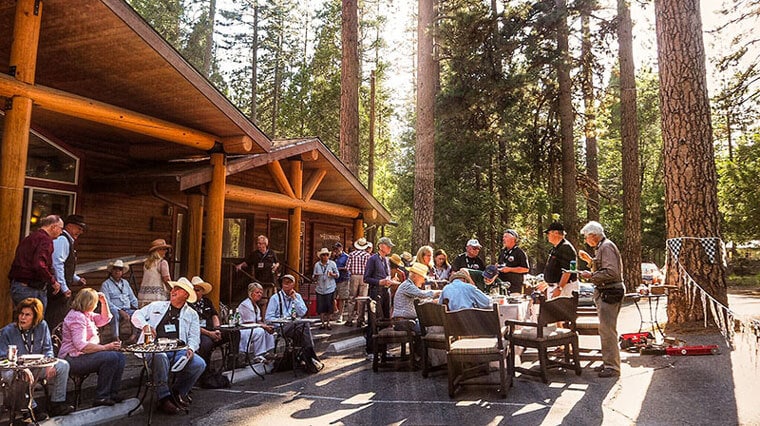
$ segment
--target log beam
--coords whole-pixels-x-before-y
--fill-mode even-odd
[[[4,74],[0,74],[0,96],[10,97],[19,96],[33,99],[35,106],[45,109],[122,129],[203,150],[210,150],[220,138],[206,133],[153,117],[84,97],[47,87],[21,82]]]
[[[315,149],[316,150],[311,150],[300,155],[301,160],[309,162],[315,161],[320,158],[319,157],[319,152]]]
[[[288,264],[300,272],[301,256],[302,251],[301,242],[300,228],[302,217],[302,206],[296,206],[289,210],[288,233],[287,258]],[[301,199],[303,195],[303,161],[290,161],[290,173],[291,181],[297,199]]]
[[[362,218],[358,218],[353,220],[353,240],[355,241],[359,239],[360,238],[364,237],[364,222]]]
[[[308,202],[292,198],[282,194],[234,185],[227,185],[226,190],[226,198],[227,200],[286,209],[301,207],[303,211],[324,214],[353,219],[360,217],[362,211],[356,208],[317,200],[312,200]]]
[[[311,175],[304,186],[303,196],[302,199],[307,202],[310,201],[315,192],[323,180],[327,173],[326,169],[319,169]]]
[[[223,228],[226,182],[226,156],[222,153],[215,153],[210,156],[213,169],[213,176],[210,184],[206,210],[207,216],[205,226],[206,234],[203,278],[214,286],[208,297],[218,309],[220,298],[221,273],[222,257]]]
[[[266,165],[277,186],[281,193],[286,195],[291,198],[296,198],[295,194],[287,178],[280,162],[281,161],[274,161]]]
[[[221,139],[225,153],[232,154],[248,154],[252,151],[254,146],[254,142],[252,138],[246,135],[240,135],[242,136],[227,137]]]
[[[0,235],[5,236],[6,242],[0,249],[0,321],[5,325],[12,320],[12,310],[8,272],[15,256],[15,249],[21,225],[25,175],[27,159],[32,109],[32,99],[28,96],[5,95],[11,99],[11,109],[6,111],[0,151],[0,223]],[[10,66],[15,68],[15,77],[2,74],[4,79],[22,85],[30,85],[34,83],[43,3],[32,0],[17,0],[16,5],[14,25],[10,56]]]

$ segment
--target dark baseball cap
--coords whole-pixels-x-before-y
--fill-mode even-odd
[[[565,229],[562,223],[558,222],[552,222],[544,232],[546,234],[550,232],[551,231],[560,231],[564,232],[566,230]]]
[[[486,279],[490,280],[497,276],[498,274],[498,269],[496,265],[488,265],[482,275]]]
[[[83,228],[83,229],[87,229],[87,225],[86,225],[84,217],[80,215],[76,214],[72,214],[72,215],[67,216],[64,221],[64,225],[70,224],[74,224],[79,226]]]

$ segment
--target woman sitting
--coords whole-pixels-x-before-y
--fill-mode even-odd
[[[96,396],[92,406],[111,406],[124,400],[119,394],[122,374],[125,366],[125,355],[120,352],[121,344],[119,340],[101,346],[97,328],[109,323],[111,315],[105,295],[90,288],[84,288],[77,293],[72,302],[71,309],[64,319],[62,333],[62,341],[58,356],[70,364],[70,373],[76,375],[83,375],[97,372],[98,376]],[[101,305],[101,314],[93,313],[99,301]]]
[[[261,327],[257,327],[241,330],[241,334],[239,350],[242,352],[247,352],[255,356],[259,356],[265,354],[274,348],[275,340],[273,333],[275,328],[263,322],[263,317],[261,309],[258,303],[262,298],[264,293],[263,286],[257,282],[253,282],[248,285],[248,298],[241,302],[238,308],[242,323],[254,323],[261,324]]]
[[[448,281],[451,270],[451,266],[448,260],[447,253],[442,249],[437,249],[434,253],[434,272],[435,280],[440,281]]]
[[[0,331],[0,358],[8,358],[8,345],[15,345],[17,349],[17,356],[40,354],[47,358],[54,358],[52,342],[48,326],[43,319],[43,306],[40,300],[36,298],[25,298],[17,305],[15,311],[15,317],[16,321],[9,324]],[[68,414],[75,409],[66,403],[66,391],[69,372],[69,364],[64,360],[58,359],[55,365],[38,372],[38,376],[44,373],[52,391],[49,409],[51,416],[59,416]],[[3,381],[10,382],[12,373],[9,369],[2,374]],[[35,409],[35,420],[44,420],[44,416]],[[36,401],[31,404],[36,408]]]

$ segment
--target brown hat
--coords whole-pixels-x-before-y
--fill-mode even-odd
[[[163,249],[171,249],[172,247],[171,245],[167,244],[165,240],[163,239],[157,239],[153,241],[152,241],[151,245],[148,251],[150,253],[156,250]]]
[[[399,255],[394,253],[389,257],[389,261],[393,264],[397,266],[402,267],[404,266],[404,264],[400,256]]]

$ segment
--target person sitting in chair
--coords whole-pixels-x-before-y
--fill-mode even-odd
[[[273,295],[268,304],[265,318],[267,322],[284,318],[288,318],[294,320],[299,319],[304,317],[308,311],[301,295],[295,291],[295,278],[289,274],[281,276],[281,289]],[[290,322],[282,324],[281,333],[292,340],[294,345],[301,348],[309,359],[314,363],[320,363],[313,348],[313,340],[310,325],[307,323]]]
[[[171,288],[170,301],[156,301],[136,311],[132,317],[133,325],[143,330],[140,342],[144,340],[144,335],[149,333],[156,338],[180,339],[188,345],[187,351],[178,351],[148,355],[152,368],[155,382],[159,384],[157,391],[160,409],[167,414],[176,414],[181,410],[175,403],[187,408],[191,401],[187,395],[205,369],[207,363],[199,356],[193,356],[200,346],[200,324],[197,312],[186,303],[196,303],[197,297],[192,284],[184,276],[177,281],[169,281]],[[176,372],[172,390],[167,385],[168,381],[169,369],[184,355],[189,359],[181,371]]]
[[[274,331],[274,327],[264,323],[261,308],[258,303],[262,299],[264,292],[263,286],[259,283],[253,282],[248,285],[248,298],[241,302],[238,308],[242,323],[254,323],[261,324],[261,327],[257,327],[241,330],[241,334],[239,347],[241,352],[249,352],[255,356],[261,356],[273,350],[275,344]]]
[[[489,308],[492,304],[490,298],[475,286],[465,268],[450,275],[450,283],[444,287],[439,298],[440,303],[443,303],[448,298],[448,310],[452,311],[471,308]]]
[[[222,334],[219,329],[220,323],[220,319],[218,313],[210,299],[206,296],[212,289],[212,285],[204,280],[200,276],[195,276],[190,280],[196,295],[196,302],[188,304],[198,313],[199,318],[200,332],[200,342],[197,353],[206,362],[206,368],[200,378],[202,383],[206,380],[211,372],[211,356],[215,348],[229,341],[229,334]]]
[[[120,330],[120,321],[126,321],[131,324],[131,316],[138,307],[138,300],[133,291],[128,281],[122,277],[129,270],[129,266],[125,264],[122,260],[117,260],[109,266],[109,278],[102,283],[101,288],[101,292],[105,295],[112,315],[111,326],[113,330],[114,336],[118,341]],[[140,330],[134,329],[127,343],[131,344],[136,342]]]
[[[43,319],[43,304],[38,298],[25,298],[17,305],[15,311],[15,321],[4,327],[0,332],[0,358],[8,358],[8,345],[15,345],[17,349],[17,356],[33,354],[40,354],[48,358],[54,358],[52,341],[47,323]],[[51,416],[60,416],[68,414],[74,411],[74,407],[66,403],[66,392],[69,373],[69,363],[62,359],[57,359],[55,365],[38,371],[39,376],[44,374],[52,390],[49,409]],[[36,421],[44,420],[46,416],[36,409],[36,401],[32,401]],[[2,375],[2,381],[11,382],[13,371],[5,370]]]

